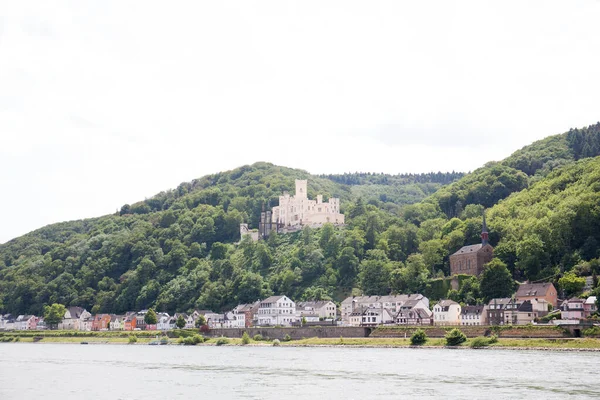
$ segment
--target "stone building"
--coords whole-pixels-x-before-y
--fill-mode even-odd
[[[477,276],[482,273],[484,265],[493,259],[493,248],[488,242],[488,233],[484,214],[483,219],[483,225],[481,237],[482,241],[480,244],[464,246],[456,252],[450,256],[450,265],[451,275],[460,274],[464,274]]]
[[[301,227],[307,225],[320,225],[325,223],[340,224],[344,224],[344,215],[340,213],[340,202],[339,198],[329,198],[327,202],[323,202],[323,195],[317,195],[317,200],[309,200],[307,196],[307,180],[295,180],[296,192],[295,197],[285,193],[279,197],[279,206],[273,207],[272,216],[272,220],[285,228]]]

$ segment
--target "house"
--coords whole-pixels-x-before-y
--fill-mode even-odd
[[[225,323],[225,314],[221,314],[212,312],[208,312],[204,314],[204,316],[206,320],[206,324],[212,329],[221,328],[223,328]]]
[[[83,308],[74,306],[71,306],[66,308],[65,314],[61,323],[58,324],[58,330],[87,330],[89,324],[89,330],[91,330],[91,322],[87,320],[91,319],[91,314]]]
[[[517,300],[521,301],[530,300],[534,300],[538,301],[543,299],[548,303],[552,305],[553,308],[557,308],[558,302],[557,291],[552,283],[529,283],[525,284],[520,284],[515,296]]]
[[[228,328],[245,328],[246,326],[245,313],[235,313],[231,311],[224,314],[223,327]]]
[[[597,297],[595,296],[591,296],[586,299],[586,300],[584,304],[584,317],[587,318],[597,312]]]
[[[171,318],[169,314],[161,312],[162,313],[157,313],[157,322],[156,329],[162,331],[171,330],[170,326],[169,321]]]
[[[331,301],[308,301],[306,302],[298,302],[296,306],[296,312],[299,319],[306,318],[307,322],[309,318],[314,318],[315,315],[317,319],[316,321],[328,319],[336,319],[337,306]]]
[[[505,318],[504,314],[506,305],[512,302],[512,298],[496,298],[489,301],[487,309],[488,319],[488,325],[504,325]]]
[[[529,300],[521,301],[513,298],[506,306],[504,310],[504,324],[509,325],[525,325],[533,323],[537,318],[548,314],[548,303],[544,300],[537,301],[535,300]]]
[[[487,325],[487,318],[486,307],[482,306],[473,306],[467,305],[461,308],[461,321],[460,325],[466,326],[475,325]]]
[[[261,301],[257,312],[258,324],[260,326],[271,326],[278,325],[291,326],[291,324],[297,320],[296,315],[296,304],[284,294],[279,296],[272,296]]]
[[[561,319],[566,320],[577,320],[585,318],[584,305],[586,300],[578,298],[572,298],[564,301],[561,305]]]
[[[16,319],[14,325],[14,329],[17,330],[36,330],[37,323],[39,318],[33,315],[19,315]]]
[[[259,308],[260,304],[260,300],[253,303],[247,304],[240,304],[231,311],[235,314],[239,314],[243,313],[245,321],[245,327],[247,328],[252,326],[254,320]]]
[[[98,314],[92,317],[92,325],[91,330],[94,331],[108,330],[110,327],[111,318],[110,314]]]
[[[493,256],[493,248],[488,242],[488,234],[486,222],[484,213],[483,220],[483,224],[481,236],[481,243],[479,244],[464,246],[449,257],[451,274],[465,274],[479,276],[483,271],[484,265],[492,260]]]
[[[380,308],[366,307],[368,308],[363,308],[360,317],[360,322],[359,326],[371,327],[386,324],[395,323],[395,312],[385,308]]]
[[[123,316],[111,314],[111,320],[109,325],[109,329],[117,331],[118,330],[124,330],[125,321],[125,317]]]
[[[400,325],[432,325],[432,313],[424,299],[413,299],[405,302],[401,305],[399,310],[395,317],[395,322]]]
[[[451,300],[442,300],[433,307],[434,325],[461,325],[461,306],[457,303]]]
[[[124,318],[123,325],[123,330],[128,331],[132,331],[136,330],[137,326],[137,320],[136,315],[138,313],[132,312],[127,312]]]
[[[3,314],[5,315],[0,315],[0,330],[6,331],[7,330],[13,330],[14,328],[15,318],[10,314]]]
[[[396,314],[400,311],[401,306],[407,301],[412,300],[422,300],[429,310],[429,300],[421,294],[415,294],[407,295],[403,294],[401,295],[369,296],[356,296],[346,298],[341,304],[341,311],[342,325],[349,325],[350,315],[358,308],[386,308],[392,311]]]
[[[45,322],[43,317],[41,317],[38,321],[35,329],[38,330],[44,330],[48,329],[48,328]]]

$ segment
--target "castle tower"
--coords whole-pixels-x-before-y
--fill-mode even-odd
[[[483,213],[483,221],[481,237],[482,241],[482,245],[484,246],[488,244],[488,231],[486,222],[485,211]]]
[[[307,180],[295,180],[296,192],[296,198],[307,198]]]

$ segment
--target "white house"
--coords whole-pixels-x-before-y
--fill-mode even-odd
[[[451,300],[442,300],[433,307],[434,325],[461,325],[461,306],[457,303]]]
[[[395,322],[400,325],[431,325],[432,313],[428,306],[428,302],[425,301],[425,297],[420,299],[415,299],[404,302],[401,306],[395,317]]]
[[[588,317],[597,312],[597,297],[595,296],[591,296],[586,299],[586,300],[584,304],[584,317]]]
[[[296,306],[296,313],[300,320],[303,316],[308,321],[310,317],[316,316],[316,320],[335,319],[337,311],[337,306],[331,301],[309,301],[305,302],[298,302]]]
[[[256,315],[259,326],[268,326],[283,325],[288,326],[297,321],[296,312],[296,303],[283,294],[282,296],[272,296],[261,301]]]
[[[236,312],[231,311],[224,314],[223,327],[228,328],[245,328],[246,326],[245,313],[243,312],[236,313]]]
[[[169,314],[167,313],[162,312],[157,314],[157,330],[163,331],[170,330],[170,326],[169,322],[171,318]]]
[[[124,316],[115,315],[111,315],[111,320],[109,325],[109,329],[112,331],[123,330],[124,328]]]
[[[317,195],[317,200],[309,200],[307,196],[307,180],[295,180],[296,192],[295,196],[290,196],[287,192],[279,197],[279,206],[273,207],[272,212],[272,220],[277,223],[285,227],[298,227],[306,225],[320,225],[325,223],[340,224],[344,224],[344,215],[340,213],[340,202],[339,198],[329,198],[325,204],[322,195]]]
[[[425,309],[429,309],[429,299],[420,294],[415,294],[407,295],[404,294],[400,295],[370,296],[356,296],[346,298],[341,304],[342,325],[349,325],[350,316],[357,308],[385,308],[391,311],[395,314],[399,312],[403,304],[411,300],[422,300]]]
[[[91,314],[84,309],[80,307],[68,307],[63,318],[62,322],[58,324],[58,330],[86,330],[88,324],[85,323],[85,321],[91,318]],[[91,319],[89,325],[89,330],[91,330]]]
[[[17,330],[35,330],[37,325],[38,317],[31,315],[19,315],[15,321],[14,325],[14,329]]]

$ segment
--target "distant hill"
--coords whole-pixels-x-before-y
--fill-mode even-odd
[[[597,267],[600,219],[598,195],[600,124],[537,141],[501,161],[489,163],[469,174],[454,173],[409,175],[355,174],[313,176],[304,171],[259,163],[204,177],[134,204],[123,206],[118,214],[50,225],[0,245],[0,311],[18,313],[40,313],[44,304],[55,303],[82,306],[94,312],[120,312],[151,307],[170,312],[199,308],[221,310],[279,292],[296,299],[340,299],[355,289],[371,295],[393,292],[428,292],[433,279],[449,273],[448,256],[463,245],[478,243],[483,209],[488,208],[490,236],[497,257],[505,262],[516,279],[556,279],[562,271],[594,272]],[[274,235],[266,242],[239,241],[239,224],[246,221],[255,228],[262,208],[276,205],[282,191],[293,191],[295,179],[309,179],[308,196],[340,197],[348,226],[339,229],[329,225],[286,235]]]

